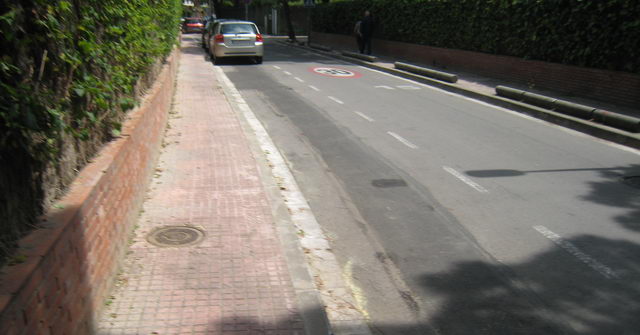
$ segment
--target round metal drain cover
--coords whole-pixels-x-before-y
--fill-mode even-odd
[[[178,247],[195,245],[204,239],[204,232],[201,230],[193,227],[181,226],[172,226],[170,227],[166,227],[160,228],[154,231],[147,236],[147,240],[154,245],[162,247]]]

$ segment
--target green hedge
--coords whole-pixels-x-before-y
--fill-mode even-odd
[[[7,254],[14,240],[30,228],[36,215],[43,211],[43,198],[51,191],[42,188],[63,189],[70,179],[68,170],[79,169],[104,142],[117,135],[125,111],[135,105],[135,84],[149,71],[153,64],[169,54],[176,42],[179,31],[179,21],[182,8],[180,0],[7,0],[0,3],[0,162],[0,256]],[[61,180],[51,183],[51,179]]]
[[[461,0],[357,0],[337,2],[318,6],[314,9],[313,22],[314,31],[330,33],[351,34],[354,24],[362,15],[365,9],[370,9],[378,23],[377,37],[382,39],[511,56],[581,66],[640,73],[640,1],[633,0]]]

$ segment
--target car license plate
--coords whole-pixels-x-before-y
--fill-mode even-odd
[[[252,44],[253,43],[249,40],[232,40],[232,44],[235,46],[247,46]]]

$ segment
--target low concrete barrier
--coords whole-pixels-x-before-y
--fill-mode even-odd
[[[377,57],[368,55],[361,54],[354,52],[346,51],[342,50],[344,51],[341,51],[341,54],[345,56],[359,59],[364,60],[370,62],[375,62],[377,61]]]
[[[596,108],[567,101],[563,100],[557,100],[554,104],[555,110],[562,113],[578,117],[584,119],[589,120],[593,119],[593,113],[596,109]]]
[[[418,74],[426,76],[440,80],[452,83],[456,83],[458,79],[456,75],[444,72],[434,70],[409,64],[400,62],[395,62],[394,65],[396,69],[398,69]]]
[[[496,94],[510,99],[521,101],[533,105],[588,120],[594,120],[603,124],[635,133],[640,131],[640,119],[625,115],[597,109],[592,107],[550,97],[500,85],[496,87]]]
[[[611,126],[631,132],[636,133],[640,132],[640,119],[638,118],[602,110],[597,109],[593,111],[594,119],[599,122]]]
[[[526,92],[525,91],[513,88],[500,85],[495,88],[497,95],[505,97],[511,99],[515,100],[520,101],[522,100],[524,95]]]
[[[557,99],[538,94],[529,92],[525,92],[522,98],[522,102],[529,103],[541,107],[549,109],[554,109],[554,103],[559,100]]]

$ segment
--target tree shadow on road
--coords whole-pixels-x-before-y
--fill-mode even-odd
[[[597,171],[602,179],[588,182],[589,193],[580,197],[580,199],[602,205],[623,209],[626,213],[613,217],[614,221],[618,222],[622,227],[636,232],[640,232],[640,164],[631,164],[627,166],[618,166],[607,168],[556,169],[548,170],[536,170],[526,171],[507,169],[481,170],[476,170],[466,171],[466,174],[472,177],[481,178],[516,177],[537,173],[567,173],[583,171]]]
[[[431,306],[424,320],[417,320],[415,324],[369,323],[373,334],[443,334],[450,335],[485,334],[489,335],[540,334],[628,335],[638,334],[640,323],[640,264],[636,259],[640,254],[640,245],[626,241],[602,238],[590,235],[581,235],[564,241],[596,258],[606,252],[616,255],[606,263],[616,274],[616,278],[606,278],[594,268],[594,264],[581,260],[560,247],[550,245],[548,250],[520,263],[504,265],[479,261],[458,263],[449,271],[437,273],[426,273],[417,279],[419,287],[436,300],[427,303]],[[301,318],[267,321],[256,318],[230,317],[210,324],[208,330],[225,331],[235,334],[301,334]],[[339,326],[333,329],[335,333],[341,333]]]
[[[633,164],[626,167],[621,167],[610,170],[604,170],[599,172],[603,178],[609,179],[606,181],[596,181],[588,183],[592,191],[587,195],[582,197],[582,199],[604,205],[628,210],[625,214],[616,216],[614,219],[623,227],[636,232],[640,232],[640,164]]]
[[[615,271],[617,278],[608,279],[593,269],[594,264],[586,264],[586,259],[580,260],[561,248],[555,247],[523,263],[510,265],[508,272],[519,274],[517,280],[489,281],[480,278],[493,272],[506,273],[502,267],[482,262],[459,263],[448,273],[425,274],[420,280],[422,287],[430,294],[440,296],[444,299],[443,308],[428,322],[442,334],[594,334],[636,334],[640,327],[640,264],[637,260],[640,253],[640,245],[626,241],[608,239],[587,235],[582,235],[566,241],[595,257],[605,253],[616,255],[606,265]]]

